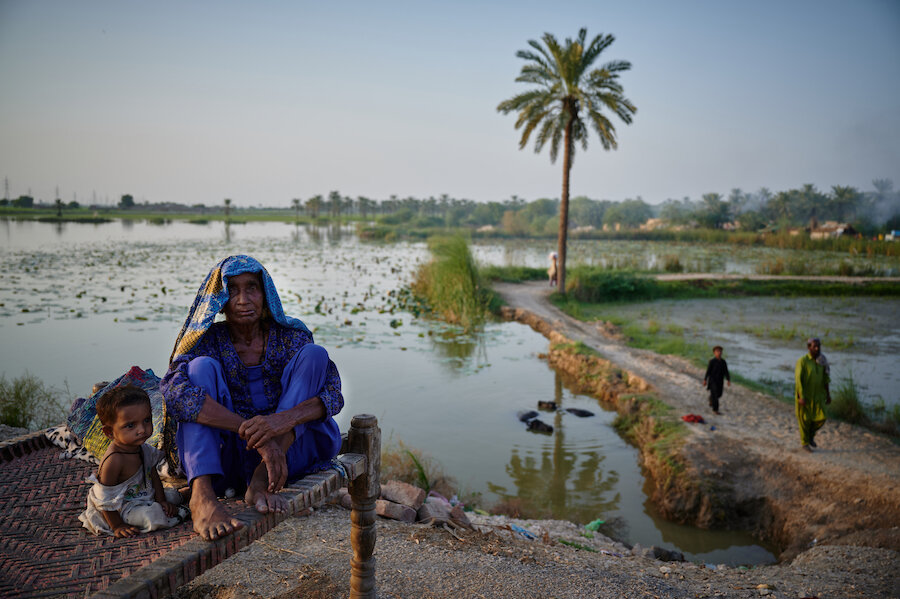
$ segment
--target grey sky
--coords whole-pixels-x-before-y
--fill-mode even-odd
[[[599,60],[627,59],[634,67],[621,77],[627,95],[639,108],[633,125],[617,124],[619,150],[606,153],[596,140],[576,157],[571,193],[615,200],[641,196],[648,202],[765,186],[775,191],[812,183],[824,190],[838,184],[870,189],[872,178],[890,178],[900,185],[900,3],[891,1],[683,2],[495,2],[289,2],[241,3],[0,0],[0,177],[8,177],[13,197],[30,190],[39,199],[52,200],[57,184],[64,200],[116,199],[125,192],[150,201],[219,204],[227,196],[240,205],[290,205],[290,199],[334,191],[377,198],[448,194],[480,201],[559,196],[562,167],[530,148],[519,152],[515,118],[496,113],[497,103],[526,88],[513,82],[522,63],[514,53],[547,31],[563,39],[586,25],[589,36],[610,32],[618,38]]]

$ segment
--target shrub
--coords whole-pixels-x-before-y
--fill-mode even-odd
[[[684,266],[681,264],[679,256],[675,255],[668,255],[664,257],[664,271],[669,272],[676,273],[684,271]]]
[[[64,416],[64,408],[55,391],[48,387],[36,377],[27,373],[9,382],[5,376],[0,376],[0,423],[16,428],[41,429],[61,422]]]
[[[625,271],[608,271],[583,267],[576,267],[569,273],[566,291],[579,301],[590,302],[628,301],[651,299],[660,296],[660,288],[655,279]]]

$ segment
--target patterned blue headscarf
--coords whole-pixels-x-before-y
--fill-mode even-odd
[[[271,277],[265,268],[254,258],[244,255],[235,255],[222,260],[210,271],[200,288],[178,337],[170,360],[191,350],[215,321],[216,316],[224,307],[229,300],[228,289],[228,278],[249,272],[261,274],[268,311],[275,322],[285,326],[310,332],[303,322],[285,315],[278,295]]]

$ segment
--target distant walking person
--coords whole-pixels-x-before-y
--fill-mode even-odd
[[[814,438],[816,431],[824,425],[826,418],[823,405],[830,404],[831,400],[829,388],[829,369],[827,365],[819,362],[821,344],[819,338],[810,338],[807,342],[808,353],[797,361],[795,369],[795,409],[799,427],[802,447],[805,451],[811,452],[813,447],[817,447]]]
[[[547,271],[548,272],[549,284],[552,287],[558,285],[558,254],[555,252],[550,252],[549,257],[550,265]]]
[[[709,390],[709,404],[714,413],[719,415],[719,400],[723,392],[724,382],[727,378],[729,388],[730,386],[730,376],[726,361],[721,357],[723,348],[717,345],[713,349],[714,357],[709,360],[703,383]]]

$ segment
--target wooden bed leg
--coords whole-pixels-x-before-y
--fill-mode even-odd
[[[349,452],[366,455],[366,472],[349,483],[349,492],[352,500],[351,523],[351,542],[353,553],[351,564],[350,595],[351,599],[374,599],[376,595],[375,559],[373,555],[376,541],[376,521],[375,503],[380,494],[380,489],[381,433],[375,416],[367,414],[353,416],[348,436]]]

